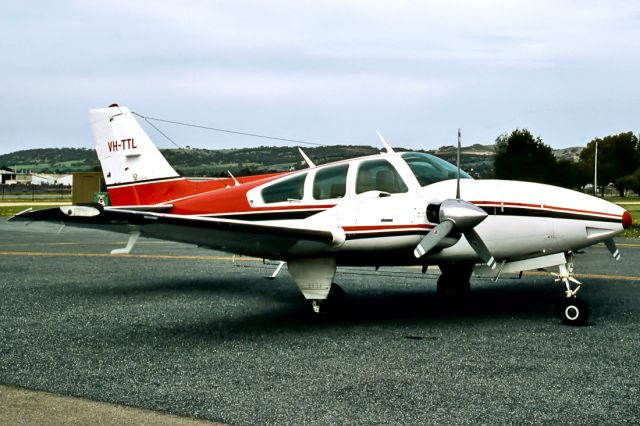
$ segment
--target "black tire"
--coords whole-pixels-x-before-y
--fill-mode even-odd
[[[446,301],[464,301],[468,299],[470,295],[470,284],[469,280],[462,277],[451,274],[443,274],[438,278],[437,285],[437,293],[440,298]]]
[[[586,303],[574,297],[570,297],[563,300],[560,304],[559,314],[563,323],[567,325],[578,326],[582,326],[587,323],[590,314],[589,309]]]
[[[311,305],[314,315],[319,316],[325,316],[330,315],[334,316],[338,314],[343,310],[346,297],[346,294],[342,288],[337,283],[332,283],[331,287],[326,299],[313,300]]]
[[[311,312],[312,312],[314,316],[322,316],[326,315],[329,311],[329,305],[325,302],[327,302],[325,298],[325,300],[312,300],[311,303]]]
[[[333,302],[341,302],[346,298],[346,294],[344,290],[338,284],[334,283],[332,283],[329,293],[327,297],[329,299]]]

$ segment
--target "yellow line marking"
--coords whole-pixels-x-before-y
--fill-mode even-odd
[[[68,206],[72,204],[70,201],[54,202],[56,201],[50,202],[39,202],[37,201],[33,202],[25,201],[27,202],[17,201],[12,202],[0,202],[0,207],[22,207],[26,208],[33,207],[38,207],[42,206],[45,207],[50,206],[54,207],[59,206]]]
[[[639,248],[640,246],[640,244],[624,243],[617,243],[617,246],[621,247],[632,248]],[[603,244],[602,246],[604,246]]]
[[[628,276],[616,275],[594,274],[574,274],[573,276],[576,278],[604,279],[612,279],[630,281],[640,281],[640,276]],[[549,272],[535,271],[525,271],[522,275],[533,276],[551,276]]]
[[[107,253],[63,253],[41,252],[20,252],[2,251],[0,255],[9,256],[24,256],[47,257],[112,257],[138,259],[160,259],[183,260],[216,260],[233,261],[231,260],[246,262],[262,261],[264,259],[252,257],[240,257],[212,255],[211,256],[203,255],[159,255],[137,254],[118,254],[114,255]],[[574,277],[579,278],[602,279],[611,279],[625,281],[640,281],[640,276],[607,275],[603,274],[575,274]],[[546,276],[551,277],[550,272],[534,271],[525,271],[522,275],[531,276]],[[422,268],[413,266],[408,268]]]
[[[593,274],[574,274],[573,276],[577,278],[605,279],[613,279],[631,281],[640,281],[640,276],[627,276],[615,275]],[[550,272],[538,271],[523,271],[523,275],[532,276],[547,276],[551,277]],[[413,269],[421,269],[421,266],[408,266],[402,268]],[[518,275],[518,272],[510,272],[503,274],[503,276],[510,275]],[[431,270],[434,269],[438,269],[438,267],[432,265],[427,269]]]
[[[230,256],[180,255],[157,255],[135,254],[117,254],[113,255],[108,253],[64,253],[42,252],[13,252],[7,251],[5,252],[0,252],[0,255],[13,256],[25,256],[48,257],[119,257],[130,258],[153,259],[167,259],[190,260],[234,260],[234,257]],[[235,257],[235,261],[262,261],[262,258],[246,257]]]
[[[13,243],[7,245],[14,246],[31,246],[29,247],[38,246],[61,246],[84,245],[126,245],[128,241],[123,241],[117,242],[88,242],[84,243],[80,242],[68,242],[46,243]],[[136,243],[136,245],[167,244],[180,244],[167,241],[141,241]]]
[[[640,246],[640,244],[630,243],[617,243],[615,244],[619,247],[632,248],[639,248]],[[596,247],[601,248],[606,247],[604,243],[597,243],[590,247]]]

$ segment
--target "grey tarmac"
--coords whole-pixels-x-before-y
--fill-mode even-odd
[[[594,246],[576,257],[576,272],[584,285],[580,293],[593,312],[587,327],[562,326],[555,309],[564,289],[547,274],[507,275],[497,283],[483,277],[472,277],[472,300],[463,307],[442,306],[435,295],[436,270],[423,275],[415,268],[340,268],[335,280],[347,291],[347,308],[340,316],[324,318],[314,316],[285,270],[274,282],[262,278],[275,270],[276,263],[242,258],[181,244],[142,239],[130,255],[110,256],[109,250],[126,245],[126,237],[108,233],[34,224],[28,226],[0,221],[0,384],[229,424],[508,424],[519,423],[608,424],[640,424],[640,244],[634,240],[618,240],[623,259],[615,263],[604,246]]]

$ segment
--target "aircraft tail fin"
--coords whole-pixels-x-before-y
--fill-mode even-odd
[[[96,149],[107,186],[120,185],[155,181],[175,178],[179,177],[178,173],[173,169],[136,120],[128,108],[119,106],[114,104],[107,108],[90,110],[89,115],[92,129],[96,143]]]
[[[261,175],[244,177],[206,180],[181,178],[144,131],[128,108],[112,105],[107,108],[90,110],[89,115],[92,129],[96,142],[96,150],[101,165],[111,204],[115,206],[142,206],[147,210],[155,211],[161,204],[163,209],[179,200],[207,192],[266,178],[273,175]]]

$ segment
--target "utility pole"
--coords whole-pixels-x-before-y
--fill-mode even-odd
[[[458,199],[460,199],[460,162],[461,140],[461,131],[459,127],[458,131],[457,150],[457,158],[456,156],[457,162],[457,178],[456,197]]]
[[[595,144],[595,148],[594,165],[594,195],[597,196],[597,168],[598,160],[597,162],[598,154],[598,143],[596,140]]]

